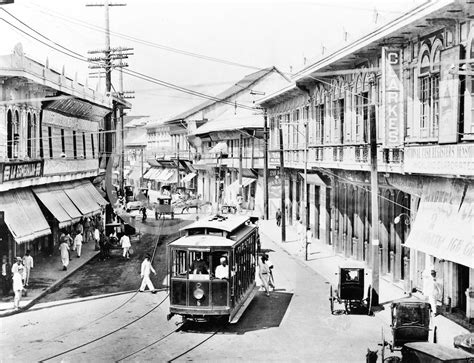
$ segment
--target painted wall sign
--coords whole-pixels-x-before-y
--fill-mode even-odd
[[[404,151],[404,172],[450,175],[474,176],[474,144],[456,144],[454,145],[422,146],[406,147]]]
[[[384,138],[384,145],[387,147],[399,147],[403,142],[403,104],[402,61],[402,54],[400,50],[382,48],[383,76],[382,83],[384,99],[384,118],[385,116],[384,129],[385,133]]]
[[[26,161],[28,162],[8,163],[3,163],[3,176],[2,181],[4,182],[28,178],[41,177],[43,174],[43,161]]]

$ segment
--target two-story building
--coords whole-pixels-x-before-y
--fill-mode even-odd
[[[31,249],[33,256],[40,251],[52,252],[52,248],[58,241],[60,230],[71,227],[84,217],[89,217],[102,213],[106,202],[91,182],[99,174],[99,154],[101,150],[99,131],[103,126],[104,117],[112,111],[112,99],[96,92],[68,77],[63,73],[49,68],[48,63],[42,64],[25,56],[21,45],[17,45],[12,55],[0,56],[0,240],[0,255],[6,255],[11,259],[16,255],[23,255],[26,249]]]
[[[165,123],[183,131],[179,135],[176,131],[175,143],[186,144],[186,135],[195,153],[193,166],[197,172],[188,174],[187,179],[196,177],[197,193],[201,195],[202,199],[214,203],[224,203],[235,204],[237,194],[242,193],[244,209],[257,210],[261,215],[263,208],[263,123],[262,112],[254,108],[254,102],[263,94],[270,94],[290,82],[280,71],[273,67],[255,72],[246,76],[227,89],[211,99],[176,116]],[[239,181],[239,174],[241,174],[241,185]]]
[[[270,126],[270,150],[284,149],[285,179],[289,223],[300,217],[307,221],[315,236],[332,245],[338,253],[371,263],[370,162],[370,141],[372,120],[376,126],[378,173],[380,261],[382,275],[410,290],[414,288],[423,291],[423,275],[434,268],[443,287],[440,302],[465,312],[472,318],[474,275],[473,207],[474,195],[474,114],[473,110],[474,72],[474,36],[473,7],[466,1],[447,0],[426,3],[384,26],[305,68],[294,76],[293,84],[261,100],[258,104],[267,109]],[[278,153],[271,151],[269,161],[274,168],[280,165]],[[304,181],[304,165],[306,149],[308,177]],[[274,172],[267,182],[273,184]],[[284,140],[280,144],[280,129]]]

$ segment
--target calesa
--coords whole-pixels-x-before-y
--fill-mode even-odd
[[[258,227],[248,216],[223,216],[217,215],[204,220],[197,221],[182,229],[185,235],[169,244],[170,302],[170,312],[168,319],[177,313],[187,320],[200,321],[206,321],[214,317],[224,316],[232,323],[236,323],[253,298],[256,292],[255,276],[257,257],[260,247]]]

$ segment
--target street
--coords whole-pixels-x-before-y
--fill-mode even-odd
[[[374,350],[381,339],[382,322],[378,318],[365,315],[330,315],[328,296],[329,285],[323,278],[283,251],[273,242],[262,235],[262,247],[268,250],[275,269],[276,291],[267,297],[260,291],[237,324],[229,325],[222,322],[177,325],[180,321],[178,316],[167,322],[168,304],[167,291],[161,291],[155,295],[148,293],[129,293],[101,297],[97,295],[93,298],[51,302],[51,297],[24,313],[2,319],[1,349],[5,361],[131,361],[153,360],[157,361],[184,360],[203,361],[207,360],[284,361],[364,361],[368,347]],[[83,274],[96,264],[93,263],[70,278],[80,281],[87,281]],[[122,289],[131,288],[125,281]],[[388,326],[383,327],[388,333]]]

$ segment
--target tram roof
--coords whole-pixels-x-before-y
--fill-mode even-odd
[[[187,230],[197,228],[211,228],[221,230],[228,232],[232,232],[233,231],[249,220],[249,216],[230,216],[226,215],[226,219],[220,221],[215,219],[211,217],[213,219],[202,219],[182,228],[181,230]]]
[[[194,247],[198,248],[217,247],[231,247],[237,242],[234,240],[228,239],[224,237],[220,236],[206,235],[194,235],[192,236],[184,236],[175,241],[169,244],[171,246]]]

